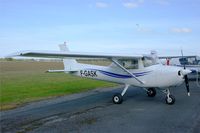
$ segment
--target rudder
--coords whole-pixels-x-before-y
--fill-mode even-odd
[[[64,66],[64,70],[67,72],[73,71],[77,71],[78,69],[78,64],[76,60],[71,58],[64,58],[63,61]],[[65,53],[69,52],[69,50],[66,44],[66,42],[63,43],[65,44],[60,44],[59,47],[61,52],[67,52]]]

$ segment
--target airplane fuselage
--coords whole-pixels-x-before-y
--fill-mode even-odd
[[[135,69],[130,70],[128,70],[145,84],[143,84],[139,83],[136,79],[129,74],[122,70],[117,67],[105,66],[89,65],[83,64],[85,65],[79,64],[80,66],[79,65],[80,70],[76,72],[74,72],[70,73],[76,76],[94,79],[98,80],[102,80],[112,82],[123,84],[127,84],[140,87],[150,87],[163,88],[177,86],[183,83],[184,79],[182,75],[178,75],[178,73],[181,69],[171,66],[166,66],[159,64],[143,68],[144,69],[139,69],[133,70]]]

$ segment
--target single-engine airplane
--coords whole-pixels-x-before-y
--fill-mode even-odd
[[[113,82],[126,85],[121,93],[114,94],[112,99],[113,103],[117,104],[121,104],[123,101],[123,97],[127,91],[130,86],[134,86],[143,88],[147,93],[148,97],[154,97],[156,94],[156,89],[161,91],[166,94],[165,102],[170,105],[175,103],[175,98],[170,92],[170,87],[175,87],[181,85],[185,80],[188,96],[190,96],[189,85],[187,75],[192,72],[188,69],[184,69],[179,67],[162,65],[162,64],[158,62],[158,59],[153,58],[152,55],[132,55],[110,54],[88,53],[70,52],[67,47],[65,43],[59,46],[61,51],[26,51],[20,52],[13,54],[9,57],[19,56],[28,57],[56,58],[63,59],[64,66],[64,70],[49,70],[49,72],[62,72],[69,73],[73,75],[88,78]],[[112,64],[108,66],[102,66],[78,63],[76,60],[78,58],[95,58],[106,59],[111,60]]]

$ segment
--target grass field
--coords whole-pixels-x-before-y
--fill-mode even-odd
[[[101,81],[97,81],[93,80],[80,78],[72,76],[68,74],[62,73],[45,73],[46,70],[53,69],[63,69],[63,65],[62,62],[43,62],[23,61],[1,61],[0,64],[0,110],[5,110],[15,108],[29,102],[60,96],[81,92],[89,90],[100,87],[109,87],[117,85],[115,84],[109,83]]]

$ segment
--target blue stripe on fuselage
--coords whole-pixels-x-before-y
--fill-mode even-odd
[[[102,70],[94,69],[90,69],[88,70],[93,70],[98,71],[105,75],[116,78],[134,78],[130,75],[117,74],[115,73],[109,72]],[[137,77],[144,76],[153,71],[146,71],[148,72],[143,72],[133,73],[133,75],[135,75]]]

